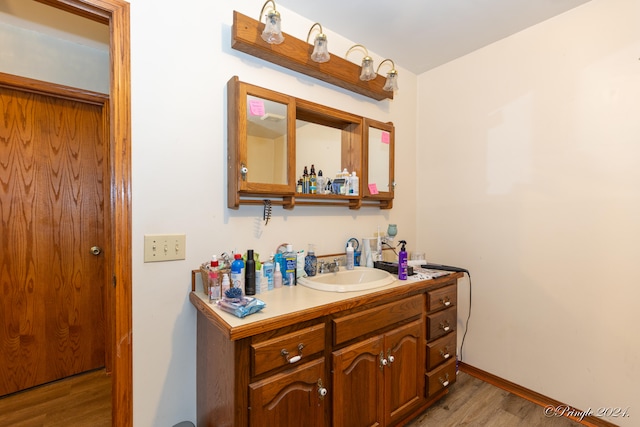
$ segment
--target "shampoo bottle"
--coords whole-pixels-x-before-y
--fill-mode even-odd
[[[353,270],[354,268],[354,249],[351,242],[349,241],[347,245],[346,252],[346,269],[349,270]]]
[[[254,258],[254,252],[251,248],[247,252],[247,257],[245,271],[245,295],[256,295],[256,264]]]
[[[398,255],[398,280],[407,280],[408,276],[408,271],[407,254],[405,246],[407,241],[400,240],[398,244],[402,246]]]
[[[287,244],[286,248],[286,252],[284,254],[285,266],[285,270],[283,274],[283,285],[288,286],[296,286],[297,260],[297,255],[293,249],[293,245]]]

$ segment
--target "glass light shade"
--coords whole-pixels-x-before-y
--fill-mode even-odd
[[[396,236],[398,231],[397,228],[397,224],[389,224],[388,227],[387,232],[388,236],[392,238],[392,239]]]
[[[371,57],[366,56],[362,62],[362,67],[360,76],[360,80],[364,81],[368,81],[372,80],[376,78],[376,73],[373,67],[373,61]]]
[[[265,27],[263,31],[261,36],[263,40],[270,44],[279,44],[284,41],[284,37],[281,30],[281,20],[279,12],[275,11],[271,11],[267,14]]]
[[[326,35],[321,33],[315,38],[314,45],[314,49],[311,55],[311,59],[315,62],[322,63],[329,61],[330,57],[328,50],[328,45]]]
[[[387,77],[383,90],[388,91],[394,91],[398,90],[397,78],[398,76],[397,72],[392,71],[387,74]]]

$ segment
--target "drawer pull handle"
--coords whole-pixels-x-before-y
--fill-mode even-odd
[[[445,359],[448,359],[450,356],[449,349],[448,351],[448,346],[444,346],[446,347],[442,350],[440,350],[440,352],[441,356]]]
[[[440,323],[440,328],[447,332],[450,330],[450,326],[447,320],[443,321],[445,322]]]
[[[389,363],[387,359],[384,357],[384,353],[382,350],[379,355],[379,366],[380,370],[383,370],[384,366],[385,366]]]
[[[387,359],[389,363],[390,364],[391,364],[395,361],[395,357],[391,354],[391,350],[389,349],[387,353]]]
[[[281,355],[285,358],[288,363],[292,364],[297,362],[301,360],[302,356],[302,351],[304,347],[304,344],[300,343],[297,348],[298,348],[298,355],[291,357],[289,352],[285,349],[281,349]]]
[[[451,305],[451,301],[449,297],[448,296],[444,296],[446,297],[440,299],[440,301],[443,305],[447,307]]]
[[[448,373],[447,373],[444,380],[441,378],[439,378],[439,380],[443,387],[447,387],[449,384],[449,377]]]

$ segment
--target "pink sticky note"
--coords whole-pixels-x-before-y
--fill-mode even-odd
[[[371,195],[379,194],[377,187],[378,186],[374,183],[370,183],[372,184],[368,184],[369,191]]]
[[[386,131],[383,131],[381,135],[381,142],[385,144],[389,144],[390,142],[390,133]]]
[[[250,111],[251,115],[256,116],[262,116],[266,113],[265,112],[264,102],[260,100],[251,100],[249,101]]]

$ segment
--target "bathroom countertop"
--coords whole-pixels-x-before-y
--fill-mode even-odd
[[[389,285],[371,290],[351,292],[328,292],[311,289],[301,285],[295,286],[287,286],[255,295],[255,297],[265,302],[265,307],[260,311],[242,318],[237,317],[222,310],[213,303],[208,302],[208,297],[203,291],[191,291],[190,300],[196,309],[219,328],[226,331],[228,338],[233,340],[243,338],[285,326],[316,318],[325,315],[392,298],[398,299],[422,292],[427,287],[435,287],[454,278],[462,278],[462,273],[452,273],[440,277],[429,279],[419,276],[411,276],[405,281],[396,280]]]

